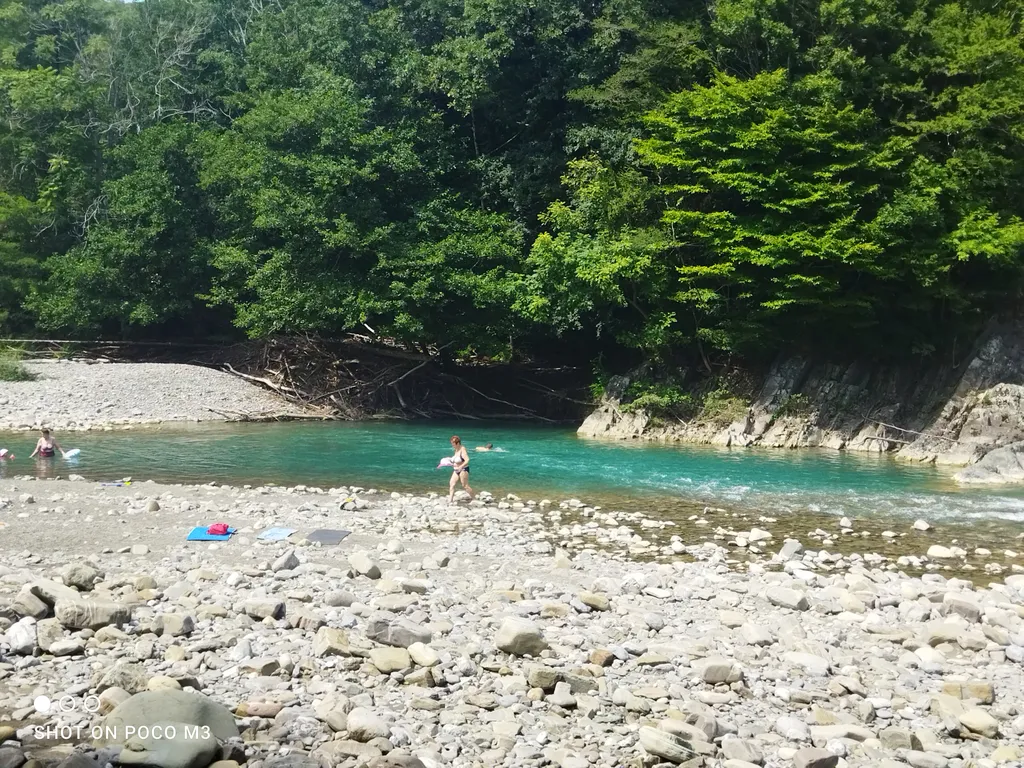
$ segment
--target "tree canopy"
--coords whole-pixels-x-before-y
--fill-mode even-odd
[[[331,335],[368,328],[383,337],[501,359],[570,350],[630,351],[639,356],[750,354],[793,348],[924,355],[1016,305],[1022,278],[1024,143],[1024,0],[995,4],[982,0],[714,0],[700,4],[641,0],[462,0],[66,0],[0,0],[0,331],[16,334],[42,329],[79,336],[254,336],[307,332]]]

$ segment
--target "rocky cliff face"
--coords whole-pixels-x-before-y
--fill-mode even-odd
[[[982,337],[964,363],[957,367],[936,365],[874,366],[856,362],[846,365],[793,358],[780,360],[764,374],[758,394],[749,402],[744,416],[725,423],[700,417],[668,424],[641,411],[626,413],[620,408],[630,379],[618,376],[610,382],[603,401],[577,431],[583,437],[662,440],[730,446],[815,447],[876,452],[892,451],[901,459],[962,466],[974,465],[995,450],[1024,442],[1024,322],[994,327]],[[1016,482],[1024,480],[1024,473],[1016,459],[1024,444],[998,454],[981,466],[956,475],[961,482]],[[790,405],[799,401],[798,411]]]

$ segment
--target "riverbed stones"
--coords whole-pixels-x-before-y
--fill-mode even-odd
[[[39,649],[45,652],[49,652],[54,643],[61,641],[64,637],[65,630],[58,620],[54,619],[44,619],[36,622],[36,637]]]
[[[958,615],[970,622],[979,622],[982,614],[982,608],[975,599],[965,594],[959,593],[946,593],[943,598],[943,605],[948,613]]]
[[[355,552],[349,558],[349,563],[355,573],[374,580],[381,578],[381,571],[379,565],[364,552]]]
[[[759,765],[763,762],[763,754],[757,745],[753,742],[749,740],[738,738],[733,738],[725,737],[721,744],[722,752],[727,760],[740,761],[752,764]]]
[[[998,735],[999,729],[999,722],[987,712],[977,707],[973,707],[964,711],[959,717],[959,723],[972,732],[990,738],[994,738]]]
[[[538,656],[549,647],[540,627],[532,621],[516,617],[506,617],[502,622],[495,636],[494,641],[496,648],[501,652],[519,656]]]
[[[814,726],[810,727],[811,742],[817,747],[823,747],[832,741],[841,740],[846,740],[862,742],[874,738],[874,734],[870,729],[851,723],[841,723],[832,725]]]
[[[50,605],[34,593],[29,585],[25,585],[18,593],[10,605],[10,610],[16,615],[22,617],[30,617],[38,620],[46,617],[49,613],[50,609]]]
[[[383,648],[375,648],[370,651],[370,661],[381,673],[388,674],[392,672],[408,669],[412,664],[412,659],[409,651],[404,648],[385,647]]]
[[[784,738],[789,741],[799,742],[810,741],[810,730],[807,724],[797,718],[790,716],[782,716],[775,722],[775,731]]]
[[[839,756],[820,748],[802,748],[793,755],[793,764],[794,768],[837,768],[839,761]]]
[[[27,759],[23,751],[19,748],[11,746],[0,747],[0,768],[20,768],[25,764]]]
[[[70,563],[62,570],[61,577],[64,584],[84,592],[92,590],[95,584],[103,579],[103,572],[88,563],[80,562]]]
[[[293,570],[300,565],[300,561],[295,553],[294,549],[289,549],[272,563],[271,567],[271,571],[276,573],[288,570]]]
[[[713,685],[724,683],[733,683],[742,680],[743,676],[742,669],[731,660],[718,657],[712,657],[693,662],[693,666],[704,682]]]
[[[610,602],[607,596],[603,594],[591,592],[581,592],[578,596],[580,601],[585,605],[597,611],[608,611],[610,608]]]
[[[370,618],[366,626],[366,637],[375,642],[385,645],[406,648],[416,643],[428,644],[432,638],[432,631],[412,621],[385,613],[375,613]]]
[[[857,521],[858,533],[788,530],[815,542],[813,549],[771,566],[746,536],[757,519],[709,511],[708,541],[670,549],[660,542],[654,562],[629,562],[609,541],[601,555],[587,549],[590,522],[627,540],[661,530],[623,513],[577,510],[507,501],[507,510],[485,500],[460,509],[413,496],[384,494],[345,514],[382,576],[372,580],[355,572],[343,547],[292,547],[253,540],[252,532],[283,523],[303,530],[335,524],[329,517],[352,490],[158,488],[163,508],[151,518],[230,519],[240,533],[231,543],[185,547],[172,536],[157,541],[145,563],[116,545],[101,556],[87,544],[73,556],[6,549],[0,554],[0,711],[15,712],[28,757],[34,695],[69,692],[76,702],[98,694],[100,712],[83,724],[97,723],[133,698],[121,685],[150,694],[207,695],[234,715],[246,738],[214,756],[260,768],[313,768],[313,754],[329,768],[381,765],[399,749],[420,756],[428,766],[554,765],[567,768],[680,764],[690,768],[791,768],[810,755],[842,767],[996,768],[1024,745],[1024,666],[1015,660],[1024,640],[1024,578],[1013,579],[1014,557],[990,556],[1005,572],[978,567],[972,579],[952,578],[955,560],[896,564],[835,554],[829,541],[879,540],[873,522]],[[130,623],[93,630],[65,628],[52,614],[56,601],[110,601],[134,607]],[[115,542],[123,533],[109,509],[144,510],[145,498],[131,489],[108,491],[77,483],[87,495],[107,494],[96,517],[97,535]],[[70,561],[101,565],[105,575],[87,593],[57,581],[32,591],[42,574],[61,574]],[[23,617],[14,609],[18,595],[31,595],[36,644],[27,656],[11,652],[9,634]],[[520,644],[543,640],[523,655],[498,649],[498,637],[507,619],[526,622]],[[567,569],[532,549],[539,540],[573,548]],[[348,714],[362,707],[378,724],[361,732],[358,713],[350,734]],[[42,505],[68,484],[33,487]],[[545,516],[562,509],[557,540],[549,535]],[[242,608],[252,600],[285,606],[249,613]],[[152,716],[166,723],[180,719],[163,707]],[[193,619],[188,634],[174,630],[184,615]],[[273,569],[291,551],[301,563]],[[748,544],[740,559],[731,545],[738,536]],[[54,645],[76,651],[56,658],[46,650]],[[132,536],[164,536],[142,524]],[[89,514],[83,503],[65,498],[61,503]],[[608,598],[607,611],[585,593]],[[773,602],[781,588],[796,598]],[[62,519],[52,510],[47,522],[58,528]]]
[[[98,714],[105,715],[111,712],[119,705],[130,698],[132,694],[122,688],[116,687],[110,687],[100,693],[98,697]]]
[[[776,606],[796,611],[805,611],[809,609],[809,603],[806,596],[793,589],[782,587],[771,587],[766,592],[766,596],[769,602]]]
[[[159,625],[161,635],[171,637],[180,637],[190,635],[193,631],[195,627],[195,621],[191,615],[174,613],[169,613],[161,615]]]
[[[135,694],[147,689],[150,676],[144,667],[139,664],[122,660],[107,668],[98,671],[94,677],[96,690],[101,693],[108,688],[121,688],[131,694]]]
[[[280,619],[285,616],[286,608],[283,601],[271,599],[252,599],[246,601],[243,605],[243,610],[245,614],[253,618],[258,619],[270,618],[271,619]]]
[[[424,667],[432,667],[440,663],[440,656],[434,648],[421,642],[414,642],[408,648],[408,652],[412,661],[419,666]]]
[[[5,637],[6,641],[10,648],[12,653],[24,655],[32,655],[37,647],[37,631],[35,618],[25,617],[6,630]]]
[[[86,629],[96,630],[107,625],[120,625],[127,624],[131,619],[132,611],[129,606],[103,600],[89,600],[77,598],[67,598],[56,601],[54,612],[56,619],[66,628],[75,630]]]
[[[390,726],[378,715],[369,709],[362,707],[357,707],[348,713],[346,728],[351,739],[361,743],[366,743],[378,738],[386,739],[390,734]]]
[[[948,758],[940,754],[915,750],[909,750],[904,756],[907,762],[914,768],[946,768],[949,763]]]
[[[686,741],[675,735],[660,729],[646,726],[640,728],[639,735],[640,744],[646,752],[657,757],[663,758],[673,763],[680,764],[698,755],[691,749]]]
[[[326,626],[318,629],[314,638],[312,648],[314,657],[339,656],[351,656],[351,651],[347,633],[341,629]]]
[[[85,649],[85,644],[81,639],[75,638],[67,638],[58,640],[50,644],[48,652],[55,657],[70,656],[78,655],[84,653]]]

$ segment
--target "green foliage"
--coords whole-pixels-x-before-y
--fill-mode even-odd
[[[933,2],[721,0],[699,5],[645,0],[458,3],[445,0],[291,0],[256,4],[239,0],[148,0],[144,3],[0,1],[0,331],[16,334],[40,327],[71,335],[369,333],[414,345],[436,345],[455,358],[556,355],[577,350],[663,362],[684,352],[710,369],[709,360],[798,346],[811,350],[928,355],[1015,303],[1022,289],[1024,232],[1024,0]],[[632,395],[648,411],[697,411],[696,405],[653,390]],[[718,420],[738,411],[733,398],[718,391],[701,408]]]
[[[0,349],[0,381],[5,382],[19,382],[35,380],[36,376],[24,365],[21,352],[17,348],[6,347]]]
[[[42,290],[29,301],[43,327],[75,332],[100,333],[109,328],[123,334],[131,327],[146,327],[186,318],[192,310],[196,294],[209,281],[203,234],[210,225],[204,201],[196,192],[196,170],[188,149],[197,132],[186,123],[175,121],[159,125],[124,142],[110,156],[116,168],[104,186],[106,209],[103,219],[92,226],[88,238],[67,253],[54,255],[47,262],[49,277]]]
[[[795,393],[788,396],[779,406],[774,412],[774,416],[779,417],[804,417],[810,414],[812,410],[812,405],[808,397],[801,393]]]
[[[630,400],[621,406],[621,410],[626,413],[643,411],[654,417],[672,416],[683,419],[691,417],[696,409],[696,404],[692,395],[673,385],[636,382],[630,385],[626,393]]]
[[[733,394],[727,389],[716,389],[707,393],[704,397],[701,410],[698,416],[700,420],[722,426],[730,424],[743,419],[747,414],[748,409],[746,400]]]
[[[676,83],[652,66],[640,71],[637,63],[667,44],[649,39],[606,84],[581,93],[591,103],[611,109],[635,137],[631,152],[604,151],[571,168],[563,181],[566,198],[551,205],[531,256],[534,274],[525,310],[558,330],[616,327],[619,340],[654,357],[683,344],[742,352],[800,344],[817,349],[843,344],[847,350],[925,348],[952,332],[968,330],[1020,288],[1022,206],[994,190],[1019,184],[1024,150],[1014,123],[1024,106],[1024,50],[1014,11],[979,4],[839,7],[813,2],[790,5],[742,0],[718,0],[700,38],[691,19],[680,19],[675,29],[708,57],[680,57],[677,71],[693,73],[695,84]],[[626,90],[622,79],[628,71],[635,87]]]

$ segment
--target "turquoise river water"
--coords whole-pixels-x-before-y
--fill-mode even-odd
[[[435,468],[440,457],[449,454],[448,437],[456,431],[470,448],[492,441],[502,451],[472,454],[471,483],[478,490],[557,500],[575,497],[611,508],[632,508],[659,514],[678,514],[708,505],[747,510],[765,515],[848,516],[884,522],[920,518],[965,524],[993,524],[1010,533],[1024,522],[1024,489],[961,490],[950,478],[950,472],[932,466],[908,465],[887,457],[818,450],[733,449],[584,440],[567,429],[498,424],[292,422],[274,424],[212,425],[57,435],[65,449],[81,448],[79,459],[27,462],[35,437],[30,433],[0,435],[0,445],[14,450],[19,459],[0,469],[6,476],[35,473],[46,477],[76,473],[98,481],[125,477],[194,483],[349,485],[418,492],[446,490],[449,472]]]

